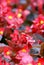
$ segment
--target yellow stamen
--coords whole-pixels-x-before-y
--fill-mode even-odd
[[[14,18],[12,16],[8,16],[9,20],[10,19]]]
[[[38,65],[41,65],[41,63],[38,63]]]
[[[32,65],[30,62],[28,65]]]
[[[41,19],[40,24],[44,24],[44,20],[43,22]]]
[[[6,55],[10,55],[10,54],[9,50],[7,53],[6,51]]]
[[[21,13],[18,13],[18,18],[19,18],[23,15]]]
[[[26,49],[22,49],[22,52],[26,52]]]
[[[3,31],[0,31],[0,34],[3,34]]]

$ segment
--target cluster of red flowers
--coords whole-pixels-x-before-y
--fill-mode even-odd
[[[0,43],[1,41],[3,36],[4,36],[6,41],[8,44],[9,45],[0,46],[0,65],[44,65],[44,59],[41,59],[37,61],[37,62],[32,59],[34,58],[30,55],[30,51],[33,47],[33,43],[34,45],[36,41],[33,37],[33,34],[37,33],[38,34],[42,35],[44,38],[44,16],[42,15],[40,15],[34,20],[32,25],[30,26],[25,26],[25,30],[19,30],[19,29],[22,25],[26,19],[26,17],[29,13],[30,15],[30,11],[26,9],[27,10],[23,10],[22,7],[19,6],[16,10],[15,9],[13,13],[12,8],[12,6],[8,4],[10,4],[10,0],[5,1],[7,0],[3,0],[2,2],[1,0],[0,9],[1,7],[0,14]],[[38,39],[39,43],[40,43],[40,42]],[[14,1],[17,2],[19,1]]]
[[[37,18],[32,22],[35,23],[31,26],[32,28],[32,32],[34,33],[38,33],[42,35],[43,37],[44,35],[43,36],[44,32],[44,16],[43,15],[39,15],[38,18]]]

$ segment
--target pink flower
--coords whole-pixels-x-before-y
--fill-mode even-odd
[[[30,55],[26,54],[22,57],[22,58],[20,62],[21,65],[27,65],[32,64],[33,59]]]

